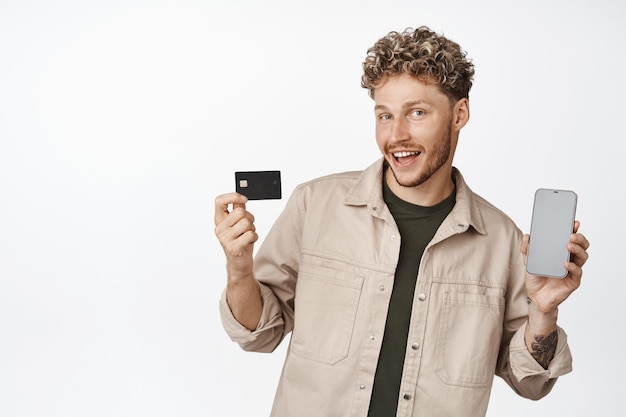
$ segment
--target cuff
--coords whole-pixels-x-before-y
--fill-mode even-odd
[[[554,356],[547,370],[537,363],[528,350],[526,345],[524,336],[526,327],[526,323],[516,331],[510,343],[510,363],[513,374],[520,382],[524,379],[530,377],[542,377],[546,380],[553,379],[568,373],[572,371],[572,358],[567,341],[567,335],[564,330],[559,327],[557,328],[558,336],[557,348]]]
[[[251,331],[236,320],[226,300],[226,290],[222,293],[219,304],[220,313],[223,326],[226,332],[233,341],[243,346],[255,342],[260,334],[270,329],[274,329],[284,325],[280,308],[278,306],[278,302],[272,291],[266,286],[259,284],[263,305],[262,313],[256,329]]]

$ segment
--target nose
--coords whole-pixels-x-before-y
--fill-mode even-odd
[[[409,133],[408,122],[404,117],[394,118],[391,130],[391,136],[390,138],[392,142],[400,142],[404,141],[409,140],[410,136]]]

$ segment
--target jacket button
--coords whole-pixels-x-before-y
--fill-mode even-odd
[[[421,301],[425,301],[426,299],[426,295],[424,293],[420,293],[418,296],[418,299]]]
[[[406,392],[403,396],[403,397],[405,400],[409,400],[411,399],[411,395],[407,393]]]
[[[411,348],[414,350],[418,350],[420,345],[418,342],[414,342],[413,344],[412,342]]]

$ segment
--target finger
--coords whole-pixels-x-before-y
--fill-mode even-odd
[[[250,214],[246,211],[246,203],[236,202],[232,204],[232,212],[234,213],[238,213],[241,215],[245,215],[246,213]]]
[[[577,244],[570,242],[567,246],[568,251],[571,253],[571,262],[575,263],[577,266],[582,267],[587,261],[589,256],[586,250],[581,246]]]
[[[233,238],[238,238],[244,234],[249,231],[256,232],[256,228],[254,224],[254,217],[249,213],[245,211],[245,215],[229,228]]]
[[[577,233],[580,226],[580,223],[577,219],[574,223],[573,228],[573,233]]]
[[[215,208],[214,221],[216,225],[222,222],[228,215],[230,213],[228,208],[232,203],[233,207],[236,204],[241,207],[243,205],[244,209],[246,201],[247,203],[247,198],[239,193],[233,192],[234,193],[223,194],[216,197],[215,202]]]
[[[576,244],[580,246],[585,250],[589,249],[590,245],[590,243],[584,235],[579,233],[575,233],[570,236],[570,242]]]
[[[579,287],[582,279],[583,272],[581,266],[580,266],[573,262],[564,262],[564,266],[568,273],[569,278],[573,284],[575,289]]]
[[[255,232],[256,230],[254,224],[254,216],[240,207],[230,212],[221,222],[216,225],[215,232],[221,242],[225,242],[236,239],[247,231],[249,230]]]
[[[245,233],[237,237],[236,239],[228,241],[224,246],[225,253],[230,256],[238,257],[242,255],[246,249],[255,243],[258,239],[258,234],[251,230],[247,230]]]
[[[226,254],[230,256],[237,256],[241,255],[248,245],[252,244],[258,240],[258,236],[254,225],[247,226],[237,223],[234,227],[220,228],[222,229],[216,228],[216,234]]]

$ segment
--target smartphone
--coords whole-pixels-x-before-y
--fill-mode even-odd
[[[528,248],[526,268],[529,274],[557,278],[563,278],[568,274],[563,264],[571,258],[566,246],[573,231],[577,201],[577,196],[575,192],[568,190],[544,189],[537,189],[535,194],[531,224],[530,239]]]
[[[250,200],[281,199],[281,180],[280,171],[242,171],[240,172],[235,172],[235,186],[236,192],[244,195]]]

